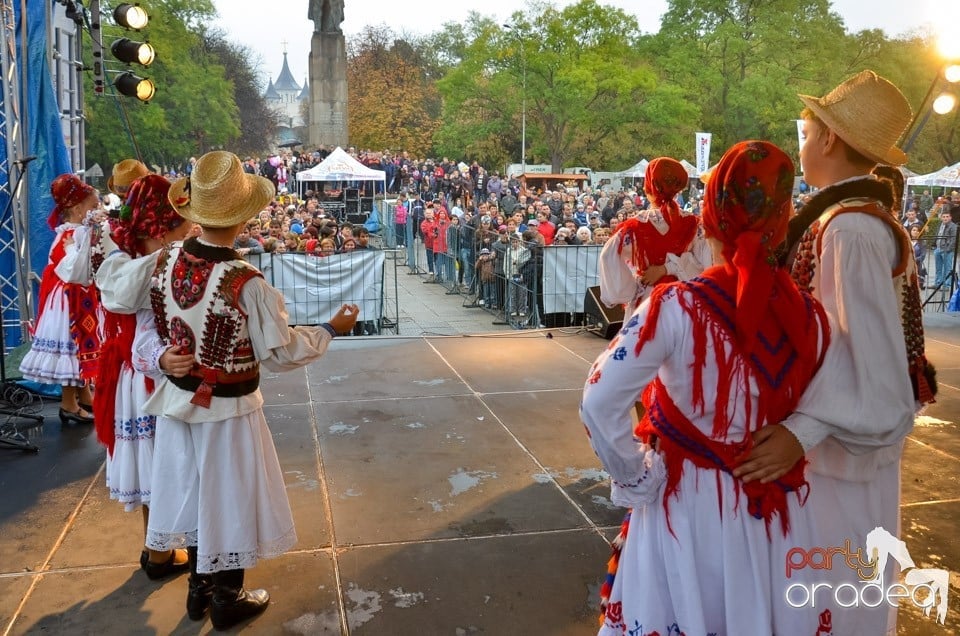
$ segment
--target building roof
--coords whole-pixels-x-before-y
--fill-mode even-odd
[[[281,98],[280,94],[277,91],[271,77],[268,86],[264,94],[264,98],[267,100],[280,100]]]
[[[283,52],[283,63],[281,71],[275,84],[274,83],[275,89],[279,92],[299,92],[301,89],[300,85],[296,82],[289,68],[287,60],[287,53]]]
[[[298,101],[307,100],[310,98],[310,93],[308,83],[306,77],[301,92],[297,99]]]

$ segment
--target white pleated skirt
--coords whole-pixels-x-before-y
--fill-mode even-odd
[[[198,549],[198,573],[209,573],[233,569],[254,567],[259,559],[279,556],[296,544],[296,535],[282,473],[270,432],[261,409],[247,415],[217,422],[193,424],[158,416],[153,461],[151,509],[146,543],[149,548],[159,550],[195,545]]]
[[[817,632],[819,610],[788,607],[783,599],[784,558],[791,546],[810,542],[809,521],[795,493],[787,493],[791,532],[784,538],[778,516],[772,520],[769,538],[764,521],[748,514],[746,495],[736,491],[731,475],[699,468],[685,461],[678,496],[670,499],[668,524],[661,491],[654,503],[634,508],[605,613],[598,634],[602,636],[638,635],[737,636],[769,634],[797,636],[814,636]]]
[[[108,454],[106,462],[106,482],[111,498],[122,503],[128,513],[141,505],[150,505],[155,431],[155,417],[143,412],[143,406],[151,394],[147,389],[145,376],[133,370],[128,364],[124,363],[119,376],[115,404],[114,432],[115,438],[113,455]]]
[[[78,347],[70,332],[70,316],[64,284],[59,281],[49,293],[35,328],[30,350],[23,358],[19,368],[25,379],[40,383],[68,386],[83,386],[84,382],[80,378]]]

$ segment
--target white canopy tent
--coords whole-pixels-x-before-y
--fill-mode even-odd
[[[298,172],[296,176],[302,197],[305,183],[318,182],[341,181],[345,182],[358,181],[381,181],[385,192],[386,176],[385,171],[371,169],[364,165],[344,151],[341,147],[337,147],[319,164],[308,170]]]
[[[639,162],[619,173],[618,176],[628,178],[643,178],[650,161],[642,158]]]
[[[951,166],[945,167],[935,172],[924,175],[918,175],[907,179],[907,186],[927,186],[953,188],[960,188],[960,162]]]
[[[699,172],[696,166],[692,164],[684,159],[685,160],[680,160],[681,165],[683,166],[687,173],[689,178],[694,179],[699,179]]]

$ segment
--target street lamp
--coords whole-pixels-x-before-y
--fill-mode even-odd
[[[503,27],[512,33],[517,39],[520,45],[522,72],[522,138],[521,159],[522,173],[526,174],[526,75],[525,44],[523,38],[518,29],[509,24],[503,24]]]
[[[903,152],[909,152],[933,112],[939,115],[948,114],[956,108],[958,101],[956,84],[960,83],[960,53],[960,48],[954,40],[941,36],[938,47],[941,55],[946,62],[938,71],[905,133],[909,135],[902,148]]]

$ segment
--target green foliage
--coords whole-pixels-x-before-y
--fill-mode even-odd
[[[509,30],[488,19],[473,20],[470,32],[448,24],[445,35],[436,40],[438,47],[455,40],[449,34],[459,33],[469,40],[456,42],[456,50],[439,53],[443,57],[461,59],[437,85],[444,99],[443,124],[436,138],[438,153],[475,158],[494,165],[508,158],[520,158],[523,114],[526,110],[528,163],[551,163],[556,171],[575,158],[586,155],[608,160],[629,137],[633,123],[641,121],[650,96],[658,91],[656,78],[634,44],[641,34],[635,19],[621,10],[602,6],[591,0],[583,0],[560,11],[550,5],[534,4],[512,16]]]
[[[89,163],[98,162],[107,170],[118,160],[136,155],[131,132],[145,163],[163,168],[174,168],[183,164],[188,157],[230,144],[241,136],[233,86],[226,76],[224,67],[205,46],[197,26],[214,15],[210,0],[156,0],[149,5],[150,22],[144,34],[133,34],[132,39],[147,37],[156,50],[157,58],[149,69],[133,68],[135,74],[151,78],[157,86],[156,97],[148,104],[142,104],[134,98],[119,96],[111,83],[117,71],[126,70],[109,56],[109,43],[128,34],[104,18],[103,26],[108,75],[104,96],[96,97],[93,92],[92,77],[88,77],[86,86],[87,154]]]
[[[278,123],[278,115],[267,104],[250,61],[255,56],[249,47],[230,42],[224,33],[217,31],[207,31],[202,33],[205,50],[224,68],[225,76],[229,80],[233,90],[233,100],[237,106],[240,126],[240,136],[230,144],[230,149],[240,155],[254,155],[268,151],[275,136]],[[308,110],[302,114],[305,122]],[[308,109],[305,101],[301,108]],[[305,140],[306,131],[301,131]]]

